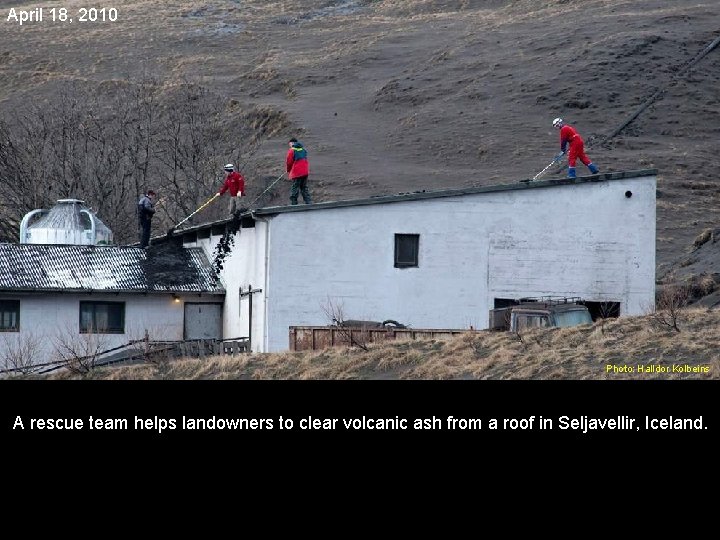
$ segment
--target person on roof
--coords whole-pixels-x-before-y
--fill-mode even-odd
[[[221,196],[227,191],[229,191],[230,199],[229,208],[230,214],[234,215],[237,209],[237,199],[245,195],[245,179],[240,173],[235,171],[233,163],[228,163],[224,168],[226,175],[224,183],[217,194]]]
[[[554,118],[552,125],[560,131],[561,152],[556,156],[556,160],[560,160],[565,153],[569,144],[568,163],[568,178],[576,178],[576,173],[575,167],[577,158],[587,166],[592,174],[597,174],[599,171],[598,167],[594,165],[584,151],[584,141],[573,127],[564,123],[563,118]]]
[[[298,201],[298,194],[301,193],[305,204],[311,204],[311,198],[307,183],[309,172],[309,165],[307,155],[307,151],[299,141],[295,138],[289,139],[289,149],[286,156],[286,169],[288,174],[288,178],[292,183],[290,195],[290,200],[292,205],[297,205]]]
[[[155,212],[154,205],[156,194],[154,190],[149,189],[140,199],[138,203],[138,212],[140,241],[140,247],[145,248],[149,246],[150,239],[151,225],[152,218]]]

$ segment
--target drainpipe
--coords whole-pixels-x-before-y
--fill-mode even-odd
[[[270,219],[266,219],[258,217],[253,213],[251,211],[251,217],[255,220],[265,224],[264,255],[263,297],[263,345],[264,349],[263,352],[268,352],[269,348],[269,334],[268,317],[269,277],[269,240]]]
[[[248,300],[249,304],[249,323],[248,334],[249,348],[252,353],[252,343],[253,345],[252,336],[253,317],[252,314],[253,310],[252,309],[253,295],[252,290],[252,286],[250,283],[249,288],[249,296]]]

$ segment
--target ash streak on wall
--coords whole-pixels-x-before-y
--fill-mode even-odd
[[[234,246],[235,236],[241,229],[241,219],[239,216],[247,210],[246,208],[240,208],[230,223],[227,224],[225,231],[215,248],[212,265],[216,278],[219,278],[220,273],[224,267],[225,260],[232,251]]]

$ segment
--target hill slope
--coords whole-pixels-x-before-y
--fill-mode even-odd
[[[473,0],[296,1],[248,0],[180,1],[130,0],[121,4],[117,22],[17,25],[6,21],[8,6],[0,10],[0,99],[5,110],[30,101],[41,103],[65,80],[96,82],[152,77],[165,81],[193,80],[242,103],[272,107],[285,113],[293,128],[269,130],[249,165],[251,194],[259,192],[259,177],[281,172],[286,138],[299,133],[311,152],[311,185],[317,201],[423,189],[510,182],[534,176],[558,150],[557,134],[549,124],[556,115],[575,125],[587,141],[611,132],[649,96],[672,81],[673,74],[719,34],[720,17],[715,0],[642,1],[602,0]],[[700,230],[718,226],[720,187],[717,182],[717,143],[720,132],[720,49],[709,54],[622,133],[607,144],[591,146],[588,153],[604,172],[653,167],[659,169],[658,264],[663,271],[680,259]],[[12,1],[17,8],[49,4]],[[71,11],[86,3],[66,1]],[[272,202],[285,202],[285,189]]]

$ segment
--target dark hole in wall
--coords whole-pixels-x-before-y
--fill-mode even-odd
[[[241,219],[241,228],[254,228],[255,226],[255,221],[252,217],[248,216],[246,216]]]
[[[582,303],[584,303],[591,315],[593,321],[604,318],[618,318],[620,314],[620,302],[597,302],[587,301]]]

